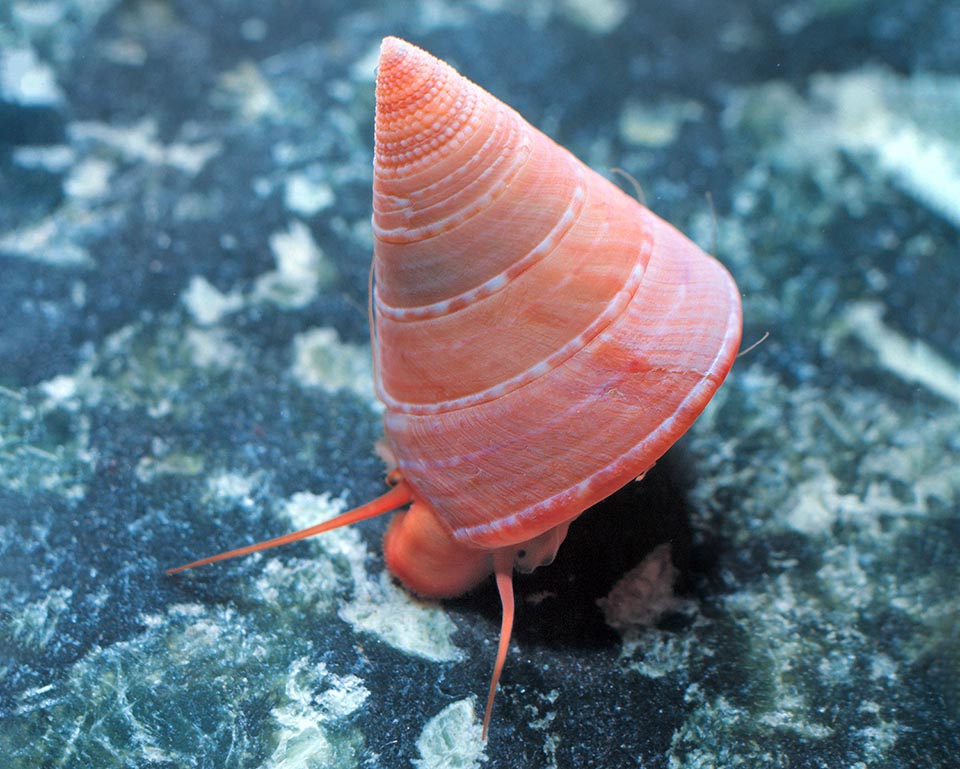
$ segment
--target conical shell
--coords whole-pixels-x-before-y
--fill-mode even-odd
[[[400,39],[383,41],[378,71],[374,191],[376,364],[378,392],[386,405],[385,432],[402,472],[418,497],[433,509],[459,542],[492,549],[527,540],[575,516],[646,470],[686,431],[718,388],[733,363],[742,330],[738,289],[724,268],[685,237],[523,120],[516,112],[436,58]]]

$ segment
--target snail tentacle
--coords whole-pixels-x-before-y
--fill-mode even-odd
[[[386,513],[411,503],[413,499],[412,492],[408,484],[401,480],[381,496],[367,503],[314,526],[264,541],[211,556],[177,567],[169,569],[165,572],[170,575],[200,566],[260,551],[300,540]]]
[[[493,557],[495,575],[502,606],[501,628],[497,655],[490,683],[482,729],[482,739],[486,740],[493,705],[498,684],[505,662],[511,636],[514,617],[514,599],[512,573],[517,551],[516,546],[495,550]]]

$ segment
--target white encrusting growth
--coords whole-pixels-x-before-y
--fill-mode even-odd
[[[198,174],[210,160],[223,150],[222,142],[213,140],[188,143],[184,142],[164,143],[159,139],[160,129],[155,120],[146,118],[136,123],[122,126],[96,122],[75,122],[68,127],[69,138],[74,145],[94,144],[118,153],[127,160],[174,168],[190,176]]]
[[[395,584],[386,572],[382,572],[375,579],[364,570],[355,572],[356,587],[353,598],[339,609],[339,617],[351,625],[356,631],[370,633],[392,647],[410,655],[433,662],[452,662],[463,660],[463,653],[451,640],[457,628],[441,607],[421,602]]]
[[[849,307],[843,318],[847,330],[875,353],[881,366],[906,382],[918,384],[954,404],[960,405],[960,370],[921,340],[908,338],[886,325],[882,319],[883,308],[879,303],[859,302]]]
[[[331,673],[323,662],[313,664],[305,656],[291,662],[281,702],[272,709],[270,714],[276,727],[273,736],[277,746],[264,765],[264,769],[292,769],[296,767],[327,766],[337,763],[338,755],[342,749],[333,733],[339,727],[338,722],[362,708],[371,694],[359,678],[353,675],[342,676]],[[326,687],[318,693],[320,686]]]
[[[218,323],[226,316],[241,309],[244,305],[244,297],[240,291],[235,290],[224,293],[215,287],[202,275],[194,275],[182,295],[182,302],[187,310],[198,325],[207,326]]]
[[[481,736],[481,725],[476,716],[473,698],[468,698],[449,705],[426,723],[416,744],[420,757],[412,762],[419,769],[479,769],[480,763],[486,758],[483,754],[485,743]]]
[[[298,220],[291,220],[287,230],[273,233],[270,237],[270,247],[276,262],[276,269],[259,276],[256,281],[252,298],[257,301],[269,301],[282,307],[295,309],[303,307],[314,300],[319,290],[327,286],[335,275],[336,270],[314,238],[310,228]]]
[[[624,634],[654,626],[663,615],[683,605],[683,600],[674,593],[674,585],[680,573],[672,561],[670,542],[659,544],[639,564],[622,576],[608,594],[597,601],[609,626]]]
[[[0,96],[3,100],[26,106],[57,105],[63,102],[63,93],[57,82],[55,71],[49,64],[39,59],[32,47],[11,46],[5,38],[5,45],[0,51]]]
[[[375,401],[372,385],[371,361],[369,351],[366,347],[342,341],[335,328],[322,327],[307,330],[296,335],[292,341],[292,358],[291,375],[304,386],[320,388],[331,393],[343,389],[351,390],[372,405]]]

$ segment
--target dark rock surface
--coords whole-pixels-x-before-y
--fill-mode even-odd
[[[4,767],[706,767],[955,767],[960,747],[960,176],[960,9],[952,0],[632,3],[624,0],[356,3],[153,0],[11,0],[0,7],[0,753]],[[487,745],[479,743],[479,721],[496,643],[500,609],[493,584],[444,605],[420,604],[391,582],[380,555],[381,519],[279,550],[168,579],[163,568],[309,524],[380,493],[382,467],[373,450],[381,422],[371,383],[366,315],[375,55],[382,35],[399,34],[452,63],[599,170],[622,167],[639,180],[649,206],[720,256],[744,291],[745,344],[771,336],[741,359],[707,413],[649,476],[581,517],[554,565],[517,582],[520,609]]]

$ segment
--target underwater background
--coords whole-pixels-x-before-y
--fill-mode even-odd
[[[666,3],[619,0],[423,0],[412,2],[292,0],[1,0],[0,5],[0,766],[39,767],[409,767],[791,767],[955,767],[960,750],[960,127],[960,5],[953,0],[682,0]],[[634,195],[614,166],[635,177],[648,206],[719,257],[743,291],[744,346],[770,335],[740,359],[700,421],[651,473],[578,519],[555,564],[517,581],[519,614],[486,745],[478,732],[500,621],[493,581],[462,599],[432,604],[413,599],[384,571],[381,518],[258,555],[167,578],[164,568],[306,526],[381,493],[384,467],[374,452],[383,414],[373,392],[367,320],[375,61],[382,36],[398,35],[445,59]]]

